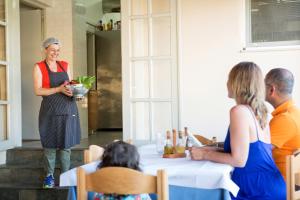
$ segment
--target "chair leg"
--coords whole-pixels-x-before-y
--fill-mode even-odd
[[[162,192],[163,194],[162,187],[162,175],[161,170],[158,170],[157,173],[157,200],[162,200]]]
[[[158,170],[157,173],[157,190],[158,200],[169,200],[169,193],[168,182],[168,178],[165,170]]]
[[[86,184],[85,173],[84,169],[80,167],[78,167],[77,170],[77,200],[86,200],[87,198]]]
[[[169,190],[168,177],[165,170],[161,170],[162,184],[162,192],[163,190],[162,196],[162,200],[169,200]]]

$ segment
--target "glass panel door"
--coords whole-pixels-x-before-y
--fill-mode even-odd
[[[0,21],[5,21],[6,17],[5,16],[6,12],[5,11],[5,0],[0,0]]]
[[[124,122],[123,126],[124,134],[124,139],[132,139],[136,142],[142,141],[145,142],[151,142],[155,140],[155,136],[158,132],[162,133],[173,128],[178,128],[177,65],[176,5],[176,0],[122,0],[122,23],[123,28],[122,39],[124,42],[122,46],[123,50],[123,78],[124,88],[123,92]],[[129,94],[125,91],[130,91]]]
[[[5,101],[7,96],[6,93],[7,93],[6,90],[6,67],[4,65],[0,65],[0,101]]]
[[[6,105],[0,105],[0,142],[3,141],[7,140],[8,139],[7,130],[7,109]]]
[[[8,84],[7,73],[8,75],[7,68],[7,50],[6,46],[7,42],[6,32],[7,30],[6,15],[6,4],[5,6],[6,1],[4,0],[0,0],[0,142],[2,142],[8,140],[8,109],[8,101],[7,90]]]
[[[0,59],[1,61],[5,61],[6,59],[6,39],[5,34],[6,30],[5,32],[6,27],[5,26],[0,24]]]

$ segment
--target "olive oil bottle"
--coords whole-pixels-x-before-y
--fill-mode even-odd
[[[185,150],[186,146],[185,141],[183,136],[183,132],[181,131],[179,131],[178,136],[178,142],[176,148],[176,152],[179,153],[185,153]]]
[[[167,131],[166,136],[166,142],[164,148],[164,154],[172,154],[173,152],[173,145],[171,139],[171,135],[170,131]]]

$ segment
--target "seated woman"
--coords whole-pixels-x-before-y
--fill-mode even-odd
[[[193,147],[191,150],[191,158],[194,160],[208,160],[216,162],[229,164],[235,167],[232,175],[232,179],[240,188],[238,196],[231,199],[246,200],[286,200],[286,186],[282,176],[276,166],[272,157],[269,129],[267,119],[267,109],[264,103],[265,94],[263,76],[261,70],[255,63],[249,62],[241,62],[232,68],[227,84],[229,98],[233,98],[237,104],[230,109],[230,124],[224,145],[224,152],[215,151],[210,148],[197,148]]]
[[[130,168],[136,170],[141,171],[139,164],[140,157],[136,147],[135,146],[125,142],[121,141],[117,141],[110,144],[106,147],[102,157],[102,161],[99,165],[98,168],[111,167],[115,166],[116,167],[123,167]],[[121,200],[151,200],[150,196],[148,194],[126,195],[120,195],[108,194],[96,193],[92,196],[94,200],[112,200],[116,199]]]

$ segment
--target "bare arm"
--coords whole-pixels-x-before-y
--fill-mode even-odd
[[[248,123],[249,113],[244,106],[236,106],[230,110],[230,119],[231,153],[223,153],[215,151],[208,150],[206,149],[196,148],[192,147],[191,154],[192,159],[197,160],[208,160],[221,163],[229,164],[235,167],[244,167],[248,158],[249,146],[249,121]]]
[[[72,96],[72,94],[66,87],[65,89],[65,84],[62,84],[61,86],[53,88],[42,88],[42,74],[40,70],[38,65],[35,65],[33,71],[34,90],[34,93],[38,96],[48,96],[59,92],[63,93],[68,96]]]

